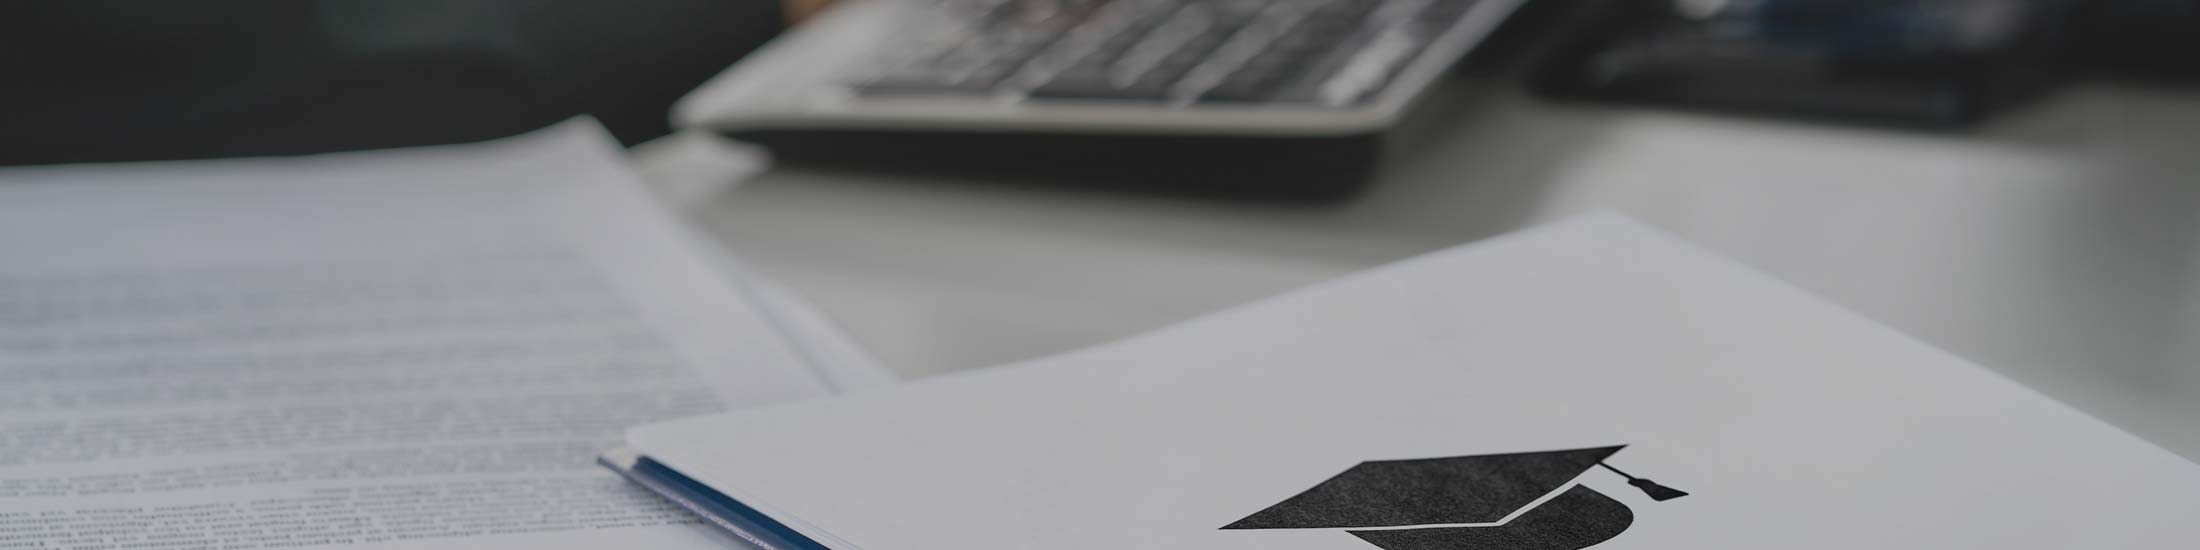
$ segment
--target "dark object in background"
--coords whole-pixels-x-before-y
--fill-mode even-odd
[[[1624,101],[1922,127],[1956,127],[1976,122],[1995,110],[2025,99],[2059,81],[2059,69],[2069,44],[2070,3],[2059,0],[1601,0],[1585,4],[1560,41],[1533,72],[1531,83],[1538,91],[1557,97]]]
[[[323,0],[228,0],[217,2],[66,1],[9,3],[0,11],[0,135],[0,164],[114,161],[295,154],[474,141],[525,132],[579,114],[593,114],[628,144],[668,132],[667,111],[672,101],[776,33],[781,25],[778,0],[653,0],[641,3],[576,0],[438,0],[430,3]]]
[[[2194,56],[2200,54],[2200,0],[2090,0],[2081,5],[2077,65],[2094,75],[2152,81],[2200,84],[2200,63]]]

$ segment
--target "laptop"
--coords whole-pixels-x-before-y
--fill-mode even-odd
[[[675,125],[713,130],[770,147],[781,160],[901,170],[971,172],[1197,187],[1214,191],[1320,195],[1348,190],[1366,178],[1385,132],[1399,123],[1439,76],[1492,32],[1524,0],[850,0],[780,37],[677,103]]]

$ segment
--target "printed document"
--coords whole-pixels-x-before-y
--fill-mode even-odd
[[[814,370],[767,311],[786,308],[781,294],[760,298],[634,183],[613,143],[592,122],[576,121],[517,138],[471,145],[311,157],[0,169],[0,549],[459,548],[722,548],[724,541],[689,515],[591,465],[594,454],[636,423],[828,395],[849,377]]]

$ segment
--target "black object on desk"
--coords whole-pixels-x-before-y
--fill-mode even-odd
[[[2092,0],[2079,7],[2077,63],[2091,75],[2168,83],[2200,84],[2200,64],[2192,58],[2200,50],[2200,0]]]
[[[1531,77],[1536,90],[1556,97],[1612,100],[1923,127],[1954,127],[1976,122],[1997,109],[2019,102],[2059,81],[2064,54],[2069,49],[2072,3],[2062,0],[1730,0],[1680,1],[1599,0],[1587,3]]]

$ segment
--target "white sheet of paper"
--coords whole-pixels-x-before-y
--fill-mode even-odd
[[[530,135],[483,144],[311,157],[0,170],[0,548],[722,548],[726,539],[592,464],[593,454],[633,423],[828,395],[832,376],[809,368],[781,330],[820,339],[814,322],[791,329],[767,314],[793,298],[775,294],[757,300],[633,181],[610,139],[591,121],[574,121]]]
[[[1591,468],[1572,483],[1612,496],[1633,511],[1633,525],[1597,550],[1934,548],[2016,550],[2191,547],[2200,504],[2200,467],[1972,365],[1764,276],[1621,218],[1604,215],[1465,246],[1102,347],[982,373],[920,381],[894,390],[640,427],[628,432],[630,447],[774,516],[836,550],[1218,549],[1363,550],[1376,548],[1341,529],[1219,530],[1363,461],[1475,455],[1626,445],[1611,461],[1632,473],[1694,494],[1656,503],[1612,472]]]

